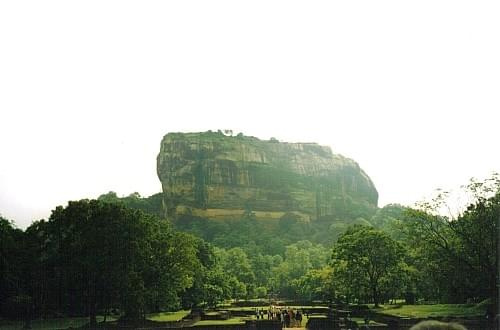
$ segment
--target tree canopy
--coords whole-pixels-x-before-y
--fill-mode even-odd
[[[54,309],[74,313],[82,311],[89,315],[91,324],[95,324],[98,311],[105,311],[113,307],[118,307],[125,312],[126,317],[139,318],[147,311],[163,309],[179,304],[178,294],[193,284],[194,273],[199,264],[196,241],[191,235],[173,231],[169,223],[141,211],[127,208],[120,204],[103,202],[98,200],[81,200],[68,203],[66,207],[57,207],[52,213],[48,221],[36,222],[26,230],[33,241],[34,269],[39,269],[41,273],[37,276],[46,292],[43,297],[37,300],[40,309]],[[32,288],[34,296],[39,288]]]
[[[402,260],[402,247],[387,234],[371,227],[363,226],[354,226],[346,231],[338,240],[334,247],[333,251],[331,264],[334,269],[334,274],[339,277],[346,288],[350,292],[363,292],[370,295],[374,304],[377,305],[380,301],[381,288],[384,281],[389,281],[391,274],[398,271],[398,267]]]
[[[244,299],[275,296],[306,300],[316,299],[378,304],[397,298],[413,303],[417,300],[445,303],[460,303],[490,299],[496,304],[500,207],[500,178],[494,176],[483,182],[473,181],[462,190],[468,198],[468,205],[460,212],[445,216],[440,212],[446,204],[445,193],[414,208],[391,204],[380,209],[371,217],[359,217],[347,222],[337,219],[319,219],[312,224],[290,213],[274,222],[257,221],[250,210],[234,221],[210,221],[193,217],[178,219],[172,224],[167,219],[158,217],[158,195],[144,198],[135,193],[121,198],[111,191],[95,200],[74,201],[54,209],[49,219],[36,221],[23,232],[7,220],[0,216],[0,312],[2,316],[31,315],[88,315],[93,325],[98,314],[106,314],[111,310],[120,310],[125,318],[140,319],[148,312],[207,306],[213,307],[227,299]]]

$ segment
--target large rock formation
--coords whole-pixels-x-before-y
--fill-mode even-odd
[[[236,219],[249,214],[259,219],[278,219],[291,214],[306,221],[331,217],[335,218],[361,216],[376,209],[378,194],[372,182],[355,161],[331,152],[331,148],[313,143],[284,143],[273,139],[266,141],[241,135],[231,136],[208,131],[203,133],[168,133],[162,140],[160,152],[157,159],[157,170],[163,189],[163,202],[166,213],[172,217],[185,214],[212,219]]]

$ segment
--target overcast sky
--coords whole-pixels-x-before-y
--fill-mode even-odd
[[[496,1],[174,1],[16,1],[0,2],[0,213],[23,229],[34,220],[48,217],[52,209],[70,200],[95,197],[112,189],[122,196],[136,191],[145,196],[162,190],[156,174],[156,158],[162,136],[169,132],[227,129],[265,139],[273,137],[283,141],[317,142],[357,161],[373,180],[379,192],[379,206],[395,202],[409,205],[431,194],[437,188],[455,188],[467,182],[470,177],[486,178],[492,171],[500,171],[499,127],[500,123],[500,2]]]

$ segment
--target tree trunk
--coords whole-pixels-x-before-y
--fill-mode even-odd
[[[96,312],[96,308],[95,303],[91,303],[90,306],[89,315],[90,327],[92,328],[97,326]]]
[[[97,315],[97,305],[96,286],[95,273],[91,273],[91,276],[89,276],[89,286],[90,290],[89,299],[89,315],[90,327],[93,328],[97,326],[96,313]]]
[[[92,291],[90,298],[89,307],[89,315],[90,327],[92,328],[97,327],[97,321],[96,316],[97,312],[96,299],[95,290],[95,286],[93,286]]]
[[[372,289],[372,293],[374,304],[375,307],[379,307],[379,299],[377,289],[378,288],[374,287]]]

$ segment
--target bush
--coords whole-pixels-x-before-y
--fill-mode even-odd
[[[258,298],[266,298],[267,296],[267,288],[265,287],[258,287],[255,289],[255,293],[257,297]]]

